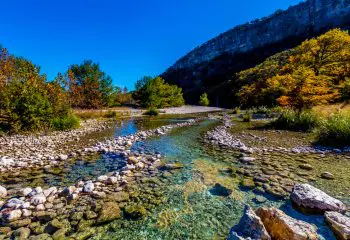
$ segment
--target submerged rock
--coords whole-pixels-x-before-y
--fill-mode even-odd
[[[279,209],[273,208],[259,208],[256,212],[257,216],[259,216],[264,225],[272,239],[279,240],[318,240],[318,235],[316,229],[313,225],[300,220],[297,220],[287,215]]]
[[[349,240],[350,238],[350,218],[343,215],[337,212],[326,212],[325,215],[325,220],[338,238],[338,239],[343,240]]]
[[[299,207],[300,207],[304,210],[318,212],[332,211],[343,212],[346,210],[345,204],[338,200],[328,195],[322,191],[308,184],[296,184],[293,189],[291,196],[291,201]]]
[[[245,206],[244,213],[238,224],[231,228],[229,235],[228,240],[240,240],[244,239],[259,240],[270,240],[271,238],[267,232],[260,218],[254,212],[249,206]]]
[[[125,215],[126,217],[135,220],[142,219],[147,215],[147,211],[143,206],[139,205],[131,205],[133,206],[129,206],[125,207],[125,211],[124,209]]]
[[[103,204],[98,216],[97,221],[98,224],[108,222],[117,219],[121,217],[121,212],[118,204],[113,202],[108,202]]]
[[[329,172],[323,172],[321,175],[321,177],[325,179],[332,180],[335,178],[333,174]]]
[[[184,164],[180,163],[168,163],[166,164],[165,164],[163,168],[166,170],[173,170],[180,169],[184,167]]]
[[[224,186],[219,183],[216,183],[213,188],[212,188],[209,190],[212,195],[223,196],[229,196],[232,192],[232,190],[227,188],[227,187]]]

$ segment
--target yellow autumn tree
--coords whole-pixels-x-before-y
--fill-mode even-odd
[[[311,107],[315,105],[328,103],[339,100],[345,86],[344,82],[350,77],[350,36],[347,31],[343,31],[339,29],[334,29],[316,38],[304,41],[301,45],[289,51],[277,54],[254,68],[239,73],[239,77],[240,81],[245,82],[238,94],[241,99],[243,104],[260,104],[273,105],[275,102],[282,106],[290,106],[298,109]]]

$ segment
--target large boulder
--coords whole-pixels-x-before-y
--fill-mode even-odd
[[[249,206],[245,206],[244,213],[238,224],[231,228],[229,235],[228,240],[241,240],[245,239],[258,240],[270,240],[271,238],[267,232],[261,220],[254,212]]]
[[[284,239],[293,240],[315,240],[319,239],[316,230],[314,226],[301,220],[297,220],[287,215],[282,211],[278,209],[274,208],[259,208],[256,212],[257,216],[259,216],[272,239],[279,240],[286,240]]]
[[[345,216],[340,213],[336,212],[326,212],[325,215],[325,219],[328,224],[338,238],[338,239],[343,240],[349,240],[350,238],[350,218]]]
[[[322,213],[326,211],[332,211],[343,212],[346,210],[346,206],[340,201],[328,195],[322,191],[308,184],[296,184],[294,187],[291,195],[291,199],[293,203],[302,209],[307,211],[320,212]]]

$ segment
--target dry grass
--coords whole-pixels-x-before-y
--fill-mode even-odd
[[[313,109],[317,114],[320,114],[324,116],[328,116],[333,113],[349,113],[350,115],[350,104],[346,103],[338,103],[340,104],[324,105],[315,106]]]
[[[132,110],[131,108],[123,107],[115,107],[117,108],[101,109],[74,109],[73,111],[75,115],[82,119],[99,118],[114,118],[127,117],[132,115]]]

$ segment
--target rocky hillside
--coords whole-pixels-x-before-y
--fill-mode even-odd
[[[350,24],[350,0],[308,0],[290,8],[284,11],[279,11],[268,17],[256,20],[246,24],[238,26],[212,39],[200,46],[196,48],[180,59],[164,73],[162,75],[168,82],[177,84],[182,87],[184,91],[185,99],[190,103],[196,103],[201,93],[207,90],[212,103],[218,103],[223,106],[228,106],[234,104],[234,89],[235,91],[234,77],[235,73],[260,63],[268,57],[283,50],[294,47],[306,39],[323,33],[330,29],[337,27],[344,28],[349,28]]]

